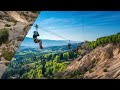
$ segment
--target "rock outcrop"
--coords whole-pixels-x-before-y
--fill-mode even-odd
[[[26,35],[28,32],[28,31],[34,22],[37,17],[39,13],[40,12],[35,11],[37,12],[29,11],[0,11],[0,33],[3,33],[1,32],[3,29],[7,29],[8,33],[9,31],[9,36],[7,41],[6,42],[1,44],[0,47],[0,79],[2,75],[4,71],[5,71],[8,64],[5,63],[7,63],[11,60],[15,53],[18,48]]]
[[[79,57],[67,67],[66,72],[68,72],[65,75],[69,75],[67,74],[69,72],[75,71],[77,70],[81,72],[85,71],[85,73],[84,73],[82,78],[85,79],[120,79],[120,44],[110,44],[112,43],[108,44],[104,46],[99,46],[90,52],[91,53],[86,54],[81,60]]]

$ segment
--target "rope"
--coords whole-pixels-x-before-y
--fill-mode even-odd
[[[83,40],[85,40],[85,37],[84,26],[83,15],[82,17],[82,26],[83,36]]]
[[[46,32],[54,35],[67,41],[63,41],[69,43],[70,41],[70,40],[57,34],[49,30],[45,29],[44,28],[39,26],[38,29],[42,30]]]
[[[35,26],[37,29],[38,31],[38,29],[42,30],[46,32],[54,35],[65,40],[68,40],[63,42],[65,42],[69,43],[68,46],[70,44],[70,40],[65,38],[66,37],[63,37],[55,33],[43,28],[44,27],[41,27],[37,25],[37,27]],[[71,48],[70,51],[71,53]],[[34,25],[33,24],[33,26],[34,26]]]

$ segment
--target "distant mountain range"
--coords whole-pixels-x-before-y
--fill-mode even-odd
[[[68,51],[68,46],[67,45],[64,45],[60,46],[53,46],[45,47],[44,50],[42,50],[38,48],[30,47],[24,46],[20,46],[18,50],[17,49],[17,53],[22,52],[40,52],[38,53],[42,52],[43,54],[43,52],[47,53],[54,52],[61,52]],[[72,50],[76,50],[77,43],[73,43],[75,44],[71,44],[71,46]],[[82,43],[81,44],[82,46]]]
[[[68,45],[68,41],[64,40],[54,40],[42,39],[43,47],[57,46],[59,46]],[[31,47],[35,48],[40,46],[39,45],[38,43],[34,43],[33,38],[30,38],[26,37],[22,43],[21,46]],[[78,41],[71,41],[71,44],[76,43],[78,43]],[[79,43],[81,43],[80,41]]]

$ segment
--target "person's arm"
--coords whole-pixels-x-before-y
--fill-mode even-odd
[[[39,33],[37,31],[37,36],[39,36]]]
[[[36,36],[39,36],[39,32],[38,35]]]

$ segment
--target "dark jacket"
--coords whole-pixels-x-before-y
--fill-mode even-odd
[[[33,35],[33,38],[38,38],[36,37],[40,35],[39,34],[37,35]]]

